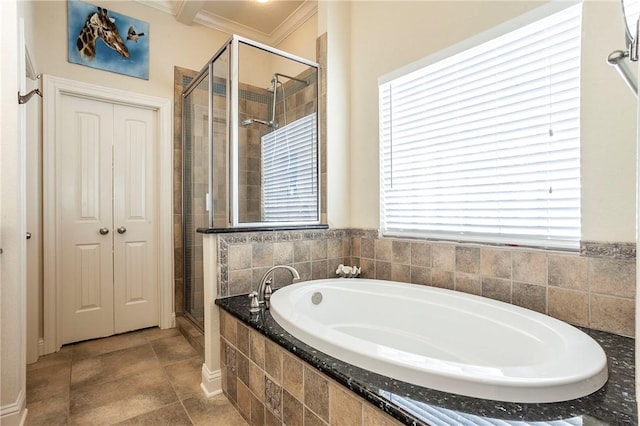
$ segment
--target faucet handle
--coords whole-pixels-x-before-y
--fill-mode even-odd
[[[272,295],[273,291],[271,286],[272,282],[270,278],[269,280],[266,281],[264,291],[264,301],[266,309],[270,309],[270,299]]]
[[[258,293],[255,291],[253,291],[247,295],[251,299],[250,304],[250,311],[251,313],[255,313],[259,312],[260,309],[258,299]]]

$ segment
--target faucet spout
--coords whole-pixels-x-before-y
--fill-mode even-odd
[[[294,280],[299,280],[300,276],[297,270],[291,266],[285,265],[276,265],[267,270],[260,280],[257,292],[258,303],[265,306],[268,310],[269,306],[269,301],[271,296],[272,290],[271,288],[272,280],[269,276],[273,271],[281,268],[289,271],[292,275]]]

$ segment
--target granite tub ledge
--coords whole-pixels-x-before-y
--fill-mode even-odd
[[[360,368],[324,354],[295,338],[278,325],[267,309],[253,315],[249,313],[249,298],[245,295],[217,299],[215,303],[222,309],[238,320],[257,331],[316,369],[401,422],[408,425],[430,425],[434,419],[449,419],[447,424],[492,424],[496,421],[543,422],[559,421],[558,426],[562,420],[583,421],[575,424],[622,425],[637,425],[637,412],[635,394],[634,339],[595,330],[582,329],[599,343],[606,352],[608,361],[609,379],[603,388],[588,396],[566,402],[537,404],[524,404],[487,400],[446,393],[396,380]]]

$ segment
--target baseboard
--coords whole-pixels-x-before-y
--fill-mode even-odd
[[[44,340],[43,338],[39,338],[37,347],[38,352],[38,356],[42,356],[45,355],[45,345]]]
[[[0,407],[0,424],[4,426],[21,426],[25,424],[28,411],[26,407],[25,392],[21,390],[16,401],[17,402]]]
[[[222,393],[222,379],[221,370],[211,371],[208,368],[206,364],[202,364],[202,380],[201,387],[204,393],[208,397],[212,397]]]

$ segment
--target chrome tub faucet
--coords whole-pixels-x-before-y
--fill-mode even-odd
[[[281,268],[290,271],[294,280],[300,280],[300,275],[296,269],[287,265],[276,265],[267,270],[260,280],[257,291],[252,292],[248,295],[252,299],[251,302],[250,312],[258,312],[260,308],[260,305],[264,305],[267,310],[269,308],[270,299],[273,291],[271,286],[273,282],[270,274],[277,269]]]

